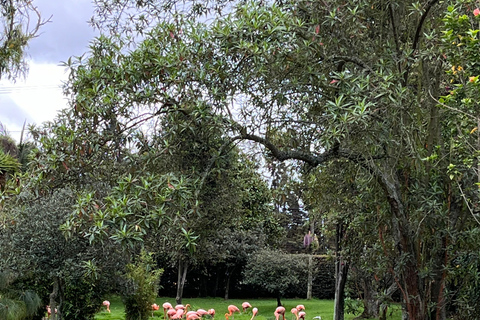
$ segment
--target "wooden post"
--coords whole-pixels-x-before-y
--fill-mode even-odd
[[[309,255],[308,258],[308,269],[307,288],[307,300],[311,300],[312,298],[313,277],[313,255]]]

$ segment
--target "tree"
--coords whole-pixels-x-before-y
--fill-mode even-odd
[[[30,40],[38,36],[40,28],[51,19],[43,20],[39,11],[32,1],[24,0],[6,0],[1,2],[0,21],[1,19],[0,55],[0,78],[5,77],[14,81],[18,77],[26,74],[28,67],[25,58],[26,55],[25,50],[28,46]]]
[[[57,190],[51,194],[38,197],[24,189],[19,188],[20,192],[16,194],[9,190],[8,197],[2,204],[2,218],[0,237],[0,250],[2,258],[0,262],[0,269],[22,276],[24,282],[29,283],[46,304],[49,304],[52,310],[57,309],[59,314],[52,313],[52,317],[57,317],[61,319],[91,319],[101,306],[102,296],[115,286],[115,274],[121,267],[124,258],[117,248],[107,244],[97,247],[90,246],[87,239],[80,237],[71,238],[67,240],[59,230],[60,225],[67,219],[76,197],[71,190],[65,189]],[[84,299],[77,299],[80,294]]]
[[[435,99],[443,95],[444,58],[439,49],[442,24],[440,18],[445,3],[435,0],[380,3],[368,0],[359,1],[279,1],[275,3],[246,3],[207,24],[194,22],[199,13],[192,7],[190,23],[174,12],[174,0],[163,10],[161,6],[154,6],[169,17],[147,30],[131,52],[124,54],[129,37],[101,37],[92,45],[92,56],[86,65],[81,61],[68,62],[72,69],[72,81],[66,90],[74,96],[76,116],[88,119],[91,128],[101,128],[105,134],[115,133],[110,140],[110,146],[121,143],[120,138],[134,124],[167,112],[191,113],[191,107],[201,101],[217,113],[231,130],[231,141],[247,140],[263,145],[270,156],[280,161],[292,159],[305,163],[307,167],[319,167],[333,161],[347,163],[367,175],[361,190],[381,190],[382,197],[378,199],[383,219],[374,220],[392,239],[388,260],[396,262],[391,271],[402,293],[410,319],[445,318],[445,282],[447,275],[445,267],[456,253],[449,246],[449,238],[473,217],[464,206],[460,188],[452,182],[447,171],[451,159],[462,159],[452,150],[443,121],[450,117],[456,120],[456,114],[439,109]],[[120,17],[127,2],[106,1]],[[133,118],[132,105],[148,111]],[[120,115],[131,121],[120,123],[121,118],[113,115]],[[140,14],[130,21],[143,21]],[[142,8],[151,9],[151,1]]]
[[[281,298],[287,291],[291,287],[299,284],[301,279],[306,277],[307,259],[305,255],[294,254],[296,255],[286,254],[276,250],[261,250],[250,257],[243,273],[243,278],[245,283],[260,288],[274,295],[277,299],[278,306],[281,306]]]

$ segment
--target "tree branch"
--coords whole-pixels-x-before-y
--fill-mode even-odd
[[[333,60],[342,61],[346,62],[350,62],[355,64],[369,71],[369,72],[373,72],[372,68],[360,59],[356,57],[342,56],[336,56],[331,59]]]
[[[427,4],[424,12],[421,17],[418,25],[416,31],[414,39],[412,46],[412,52],[411,54],[413,55],[417,48],[420,37],[421,31],[423,27],[423,25],[430,10],[435,4],[439,2],[439,0],[430,0]]]
[[[401,74],[401,66],[400,61],[401,53],[398,35],[397,27],[395,23],[393,8],[391,2],[388,6],[389,8],[389,12],[392,26],[392,30],[394,38],[396,48],[397,56],[397,67],[400,74]]]
[[[255,135],[246,133],[246,130],[241,130],[241,134],[231,139],[234,140],[247,140],[256,142],[262,144],[265,148],[269,150],[273,157],[280,161],[290,160],[291,159],[300,160],[305,162],[312,166],[317,166],[328,161],[338,157],[339,153],[339,145],[337,144],[330,149],[321,154],[316,155],[311,153],[300,150],[290,150],[286,151],[282,150],[275,145],[269,140],[265,138]]]
[[[439,0],[430,0],[427,4],[424,13],[423,13],[417,26],[414,38],[412,45],[412,50],[410,54],[409,58],[413,58],[415,56],[419,41],[423,25],[428,15],[430,10],[435,4],[439,2]],[[411,63],[409,63],[407,67],[407,69],[404,75],[404,85],[407,85],[409,70],[410,72]]]

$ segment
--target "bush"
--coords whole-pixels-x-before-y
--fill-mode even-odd
[[[307,259],[305,255],[293,255],[284,253],[280,251],[268,250],[261,250],[250,258],[248,261],[243,274],[245,284],[253,285],[275,295],[280,305],[280,297],[284,297],[286,291],[293,287],[298,285],[303,281],[306,293],[307,264],[306,261]]]
[[[101,291],[96,287],[95,283],[86,278],[80,277],[78,278],[70,278],[66,280],[64,303],[62,307],[62,313],[65,319],[80,320],[93,320],[96,312],[98,312],[101,307],[102,303]]]
[[[147,254],[143,249],[136,263],[127,265],[126,281],[125,292],[122,297],[125,305],[126,320],[146,320],[149,318],[151,310],[151,306],[154,302],[158,291],[160,278],[163,272],[163,269],[159,269],[155,270],[156,265],[151,254]]]

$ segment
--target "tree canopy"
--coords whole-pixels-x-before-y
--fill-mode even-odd
[[[473,244],[478,243],[479,121],[476,114],[478,93],[478,10],[474,1],[378,1],[374,0],[284,1],[99,1],[93,23],[106,33],[92,41],[88,54],[66,61],[71,74],[64,90],[71,104],[55,121],[33,130],[37,145],[26,186],[41,197],[66,186],[80,195],[73,206],[74,212],[61,227],[64,234],[120,244],[135,254],[145,245],[155,248],[178,266],[179,283],[184,282],[188,266],[207,262],[228,263],[236,258],[227,252],[240,244],[234,241],[219,244],[221,239],[248,234],[272,244],[280,231],[269,193],[246,153],[252,145],[261,146],[267,163],[289,160],[306,189],[301,200],[321,220],[335,232],[338,301],[342,300],[346,276],[351,265],[364,270],[371,279],[386,279],[400,291],[409,319],[446,319],[447,303],[461,309],[474,304],[467,294],[478,289],[473,285],[452,291],[468,268],[452,267],[470,260],[470,254],[479,254]],[[338,304],[335,319],[343,318],[343,306]],[[223,249],[213,257],[212,248]],[[243,254],[238,261],[250,258]]]

